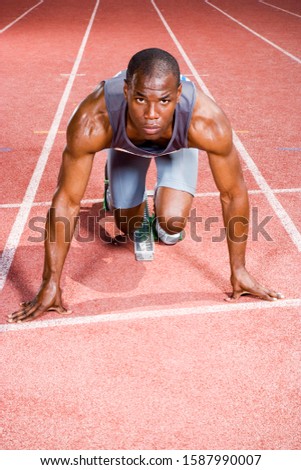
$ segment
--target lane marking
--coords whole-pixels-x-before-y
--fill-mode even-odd
[[[4,32],[20,20],[24,17],[34,9],[44,2],[44,0],[40,0],[39,3],[36,4],[21,15],[12,22],[6,26],[2,29],[1,28],[0,33],[2,33]]]
[[[272,192],[276,194],[297,193],[301,193],[301,188],[290,188],[288,189],[284,188],[282,189],[272,189]],[[216,196],[220,196],[220,193],[216,191],[216,192],[195,193],[195,197],[205,197]],[[250,190],[249,189],[248,194],[259,195],[265,195],[263,191],[259,189],[260,190]]]
[[[189,77],[193,77],[193,74],[183,73],[184,76]],[[199,74],[202,76],[206,76],[207,77],[211,75],[207,74]]]
[[[301,193],[301,188],[283,188],[281,189],[272,189],[273,193],[277,194],[296,193]],[[196,198],[211,197],[217,197],[221,194],[217,191],[212,192],[196,193],[194,197]],[[83,199],[81,202],[82,205],[87,204],[102,203],[104,198],[93,198],[91,199]],[[19,208],[21,205],[21,203],[8,203],[6,204],[0,204],[0,209],[6,209]],[[35,202],[31,204],[31,207],[37,207],[41,206],[42,207],[51,205],[51,201],[42,201],[40,202]],[[247,194],[260,195],[265,195],[262,190],[258,189],[259,190],[249,190]],[[153,190],[147,190],[147,195],[151,196],[155,195]]]
[[[297,148],[299,147],[278,147],[277,150],[286,151],[301,151],[301,147]]]
[[[233,138],[234,144],[247,165],[259,187],[262,191],[279,220],[289,236],[295,245],[299,252],[301,252],[301,234],[295,225],[293,221],[280,202],[275,195],[263,176],[253,160],[245,148],[243,144],[237,135],[233,132]]]
[[[33,203],[50,153],[55,140],[58,129],[71,91],[86,45],[99,5],[100,0],[96,0],[96,3],[73,66],[72,70],[56,112],[49,132],[46,139],[41,153],[21,205],[18,213],[10,233],[0,260],[0,292],[5,284],[8,273],[13,260],[25,225]]]
[[[66,77],[70,76],[70,73],[60,73],[61,76]],[[86,76],[86,74],[80,73],[81,74],[76,74],[77,77]]]
[[[301,299],[286,299],[274,301],[257,301],[245,303],[241,302],[235,303],[231,303],[225,302],[221,304],[182,308],[175,308],[160,310],[155,310],[135,311],[124,313],[99,314],[93,315],[68,318],[68,317],[46,320],[39,320],[17,324],[4,324],[0,325],[0,332],[32,330],[37,329],[69,326],[122,321],[129,321],[140,320],[150,318],[176,317],[185,316],[226,313],[239,312],[248,312],[254,310],[284,309],[291,308],[300,308],[301,304]]]
[[[301,15],[294,13],[288,10],[284,9],[281,8],[272,4],[266,2],[262,0],[259,0],[260,3],[267,5],[271,7],[282,11],[297,17],[301,18]]]
[[[296,247],[301,253],[301,235],[291,218],[276,197],[268,184],[236,133],[233,130],[233,141],[236,147],[252,174],[259,187],[263,192],[268,201],[271,206]],[[154,0],[150,0],[153,6],[169,34],[174,42],[187,65],[193,74],[199,86],[210,98],[214,100],[212,95],[200,76],[180,43],[157,6]]]
[[[52,130],[34,130],[33,133],[36,134],[47,134]],[[58,129],[57,134],[64,134],[67,132],[64,130],[59,130]]]
[[[272,189],[273,193],[277,194],[296,193],[301,193],[301,188],[284,188],[282,189]],[[196,193],[194,197],[196,198],[211,197],[217,197],[221,194],[217,191],[212,192]],[[103,198],[93,198],[91,199],[83,199],[81,202],[82,205],[86,204],[103,203]],[[0,204],[0,209],[5,209],[20,208],[21,203],[9,203],[5,204]],[[51,205],[51,201],[43,201],[39,202],[33,202],[30,207],[43,207]],[[249,190],[247,194],[260,195],[265,195],[262,190],[258,189],[259,190]],[[147,190],[147,196],[151,196],[155,195],[153,190]]]
[[[215,5],[208,0],[204,0],[206,4],[207,4],[214,8],[227,17],[233,21],[265,42],[284,54],[300,64],[301,64],[301,59],[300,59],[287,51],[279,46],[275,43],[269,40],[255,31],[244,24]]]

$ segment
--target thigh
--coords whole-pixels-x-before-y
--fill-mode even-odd
[[[198,171],[198,149],[188,148],[190,149],[182,149],[178,151],[155,159],[157,167],[157,188],[162,187],[166,187],[186,192],[193,196],[196,191]]]
[[[151,159],[112,149],[109,149],[108,153],[107,164],[108,176],[112,203],[115,208],[128,209],[137,206],[142,203],[144,196],[146,175]]]
[[[155,203],[156,215],[161,226],[166,230],[172,230],[177,226],[182,229],[185,227],[190,211],[196,190],[198,170],[198,149],[183,149],[179,151],[156,159],[158,171],[158,176],[157,187],[155,197]]]

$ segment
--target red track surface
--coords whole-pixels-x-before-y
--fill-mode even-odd
[[[282,213],[276,213],[258,185],[244,159],[243,166],[254,214],[248,253],[248,268],[259,280],[285,293],[287,300],[270,306],[253,299],[243,299],[240,304],[226,304],[223,300],[230,287],[226,243],[212,243],[212,237],[218,235],[222,221],[210,232],[205,231],[204,221],[209,217],[221,217],[218,196],[204,194],[216,191],[205,156],[201,153],[198,192],[202,194],[195,199],[196,215],[204,219],[195,227],[203,242],[193,241],[193,224],[188,228],[186,240],[174,247],[156,246],[155,261],[145,264],[134,261],[132,244],[116,247],[105,243],[97,236],[88,243],[74,242],[67,260],[62,281],[65,302],[73,311],[69,321],[78,321],[78,325],[63,323],[66,319],[50,313],[38,322],[6,327],[6,315],[17,308],[18,303],[34,295],[39,285],[43,261],[43,245],[29,239],[41,235],[31,230],[28,219],[46,216],[46,204],[32,207],[15,254],[1,297],[1,357],[3,362],[0,446],[7,449],[301,449],[300,389],[300,251],[281,222]],[[271,189],[284,191],[275,195],[300,232],[300,108],[300,63],[260,39],[203,1],[192,0],[178,1],[176,10],[172,0],[158,0],[156,4],[200,76],[231,120],[234,129]],[[51,126],[71,71],[95,5],[94,0],[47,0],[1,34],[3,43],[1,90],[4,102],[1,150],[1,248],[5,247],[22,201]],[[183,74],[193,74],[150,2],[104,0],[98,9],[56,137],[34,199],[35,203],[50,202],[55,187],[67,122],[74,108],[100,81],[125,67],[131,55],[139,49],[152,46],[166,48],[178,58]],[[301,59],[301,19],[253,0],[246,1],[214,0],[213,4],[294,56]],[[85,199],[101,200],[105,151],[97,156]],[[1,29],[35,4],[25,0],[17,5],[2,1]],[[85,225],[88,215],[99,215],[101,202],[83,204],[81,236],[86,236]],[[272,215],[265,228],[272,240],[268,241],[261,234],[255,240],[256,210],[259,222]],[[273,4],[301,15],[300,1],[273,0]],[[155,174],[153,165],[148,180],[148,189],[153,189]],[[56,326],[47,320],[59,318]]]

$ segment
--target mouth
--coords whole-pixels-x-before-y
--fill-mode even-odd
[[[148,135],[152,135],[156,134],[160,132],[161,128],[158,126],[152,125],[154,126],[144,126],[143,129],[144,133]]]

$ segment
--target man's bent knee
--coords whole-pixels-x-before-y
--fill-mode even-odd
[[[183,231],[186,224],[186,218],[178,216],[170,217],[161,217],[156,217],[156,229],[159,239],[163,242],[168,245],[174,245],[183,238]]]

